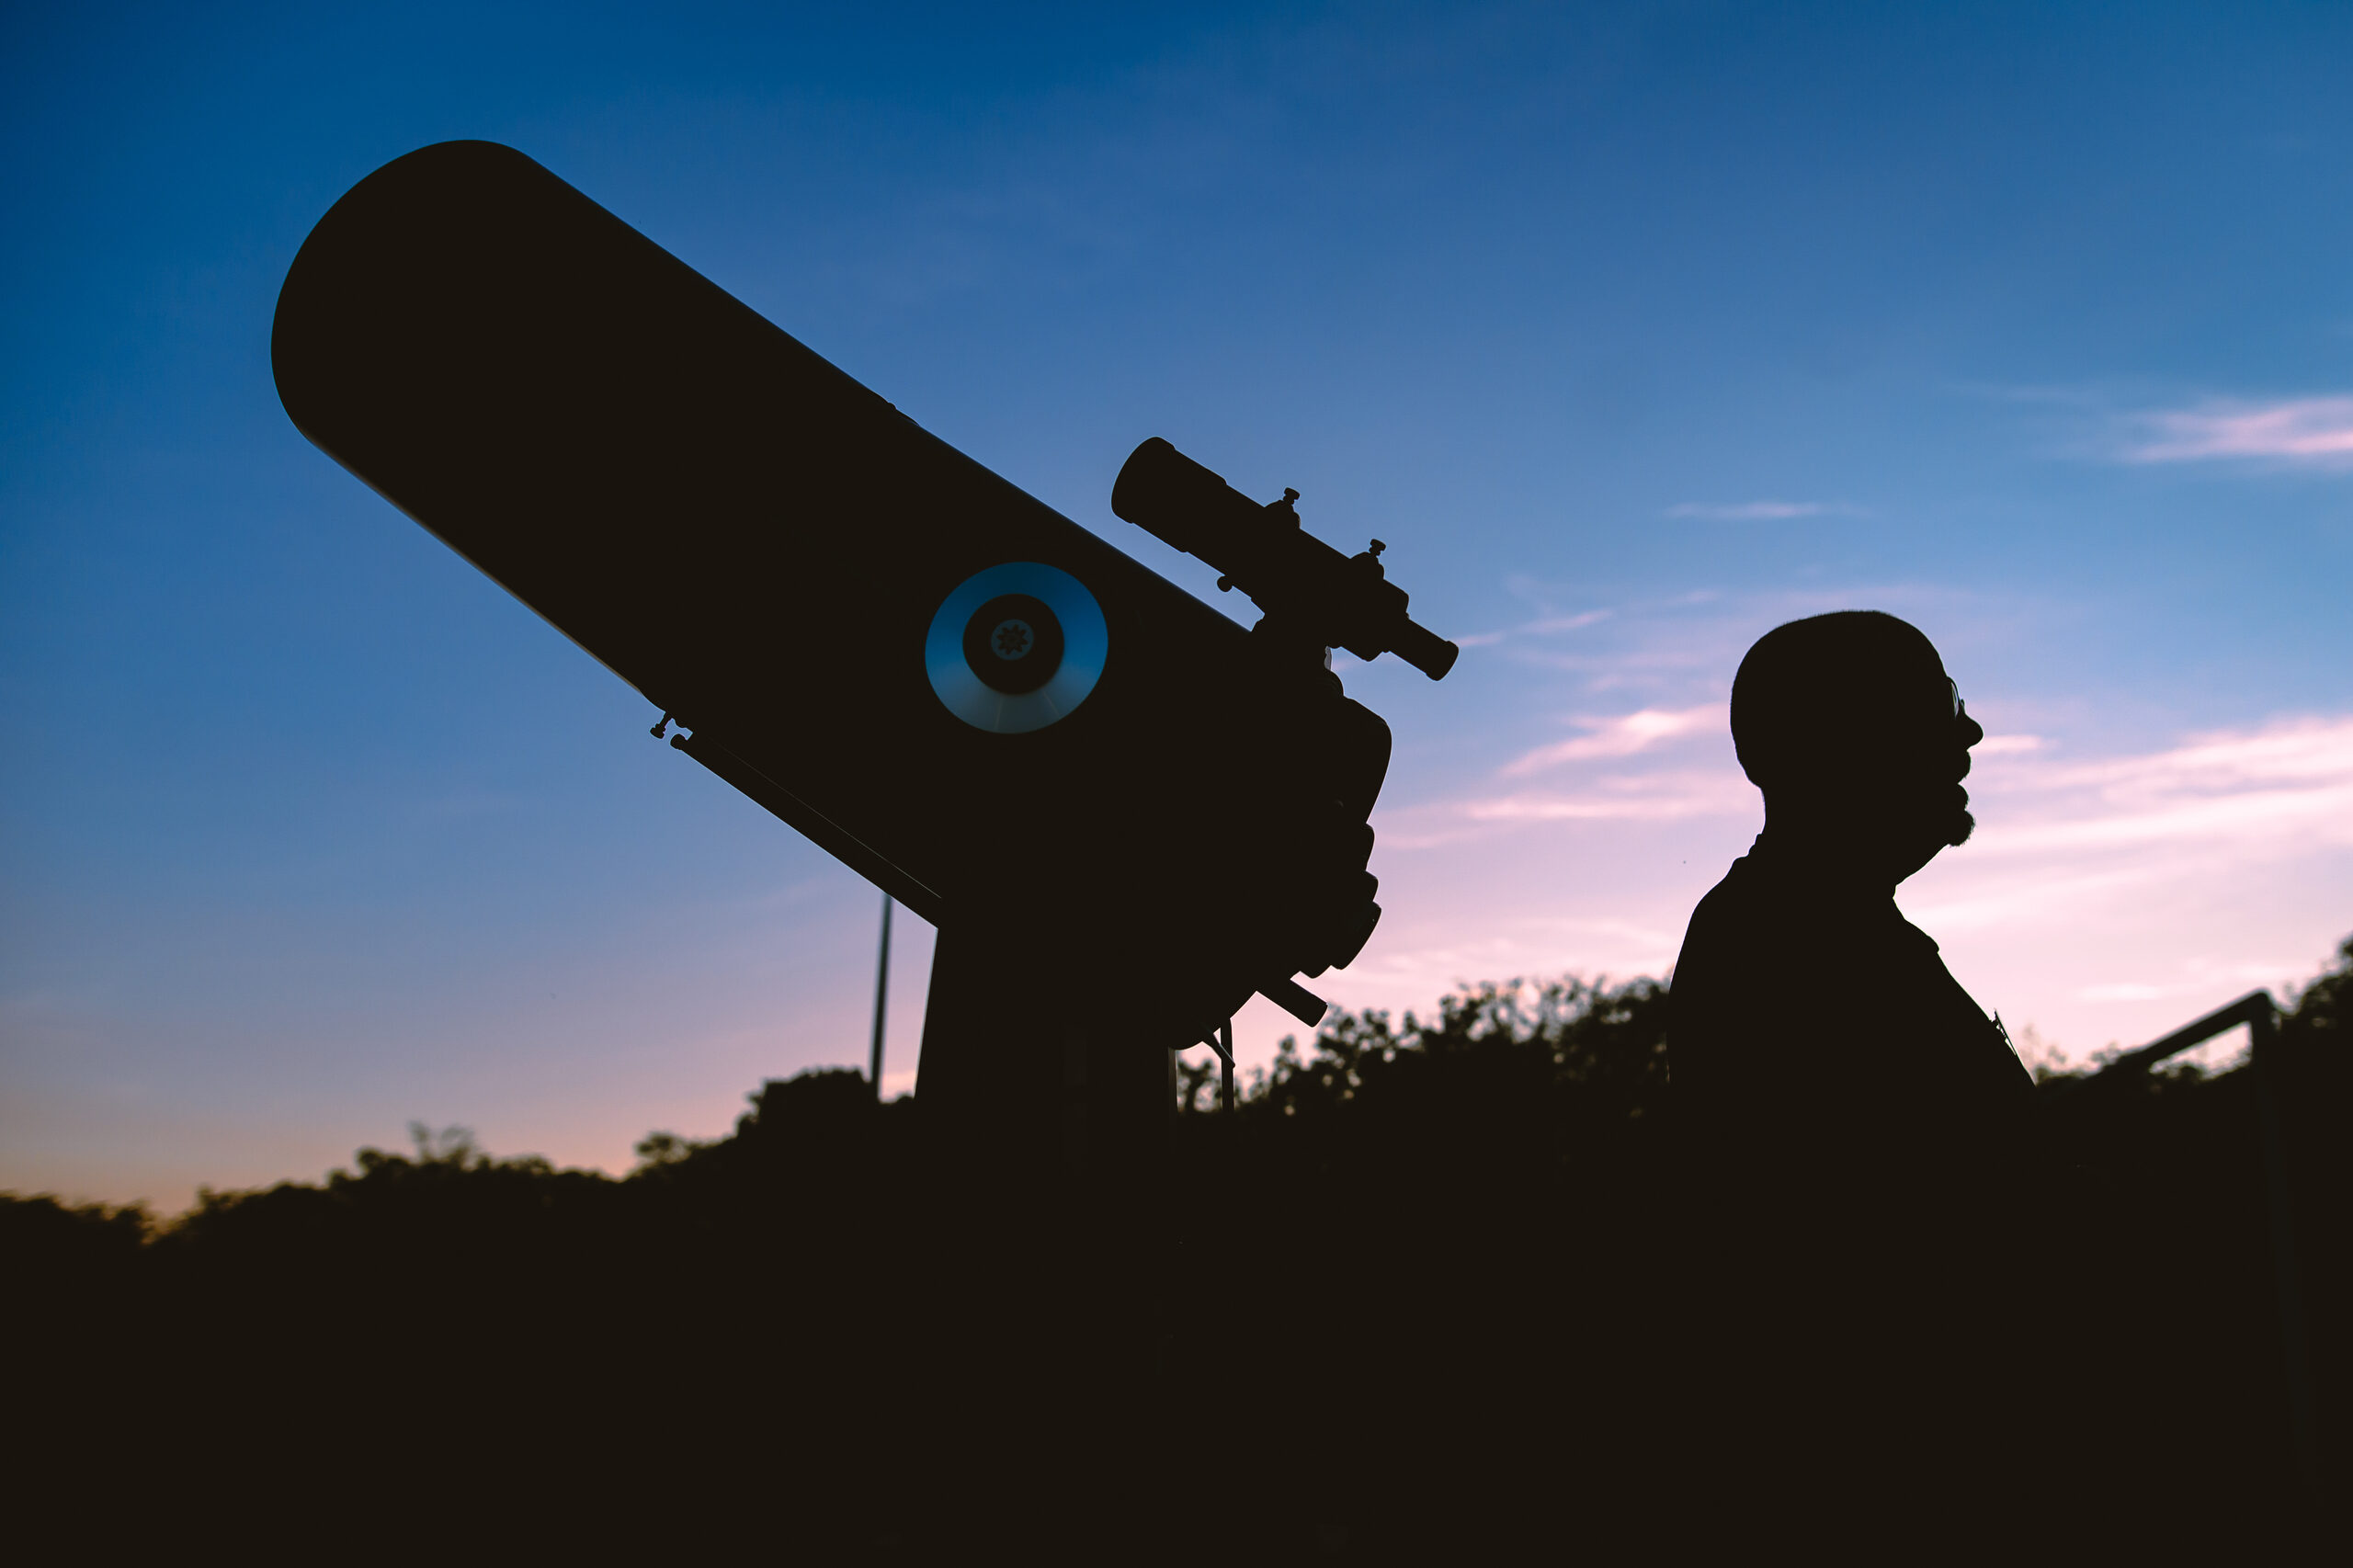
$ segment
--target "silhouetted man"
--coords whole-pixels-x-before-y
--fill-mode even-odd
[[[1983,731],[1969,716],[1932,643],[1906,622],[1875,611],[1847,611],[1789,623],[1763,637],[1743,660],[1733,688],[1732,724],[1740,762],[1766,797],[1765,831],[1695,911],[1675,973],[1669,1051],[1677,1110],[1711,1159],[1738,1158],[1777,1179],[1843,1179],[1859,1159],[1874,1164],[1887,1181],[1947,1187],[1965,1171],[2003,1155],[2015,1135],[2032,1085],[2001,1030],[1948,973],[1935,942],[1897,912],[1893,890],[1946,847],[1966,843],[1974,826],[1962,780]]]
[[[1673,979],[1668,1049],[1672,1093],[1696,1176],[1698,1271],[1683,1353],[1699,1394],[1694,1421],[1726,1444],[1708,1461],[1785,1495],[1820,1483],[1863,1495],[1939,1496],[1990,1412],[1987,1392],[2008,1365],[2003,1234],[2033,1084],[1998,1027],[1949,976],[1933,939],[1905,920],[1893,902],[1897,885],[1973,830],[1961,781],[1982,735],[1928,639],[1905,622],[1878,612],[1847,611],[1792,622],[1766,634],[1744,658],[1733,685],[1731,722],[1742,767],[1765,793],[1765,831],[1695,910]]]

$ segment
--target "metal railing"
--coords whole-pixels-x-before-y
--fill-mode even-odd
[[[2080,1103],[2079,1097],[2142,1082],[2157,1064],[2243,1024],[2247,1027],[2260,1160],[2263,1170],[2293,1459],[2307,1499],[2318,1499],[2320,1482],[2315,1403],[2294,1221],[2292,1188],[2279,1106],[2277,1051],[2279,1010],[2269,993],[2258,989],[2151,1043],[2121,1055],[2093,1075],[2059,1090],[2054,1106]]]

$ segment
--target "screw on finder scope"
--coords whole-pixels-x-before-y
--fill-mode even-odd
[[[1376,559],[1384,551],[1387,547],[1384,542],[1377,539],[1370,540],[1369,553]]]

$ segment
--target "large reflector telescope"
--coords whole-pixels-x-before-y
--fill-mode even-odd
[[[1243,629],[961,453],[519,152],[464,141],[421,149],[369,175],[323,217],[293,263],[278,302],[271,352],[283,404],[305,436],[681,722],[688,753],[934,923],[990,932],[992,946],[1073,977],[1115,971],[1197,1038],[1258,988],[1301,1007],[1292,974],[1347,961],[1371,927],[1365,822],[1388,763],[1387,726],[1329,684],[1270,679]]]

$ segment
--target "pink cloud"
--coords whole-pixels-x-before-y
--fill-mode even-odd
[[[2256,403],[2215,401],[2191,409],[2146,413],[2133,419],[2145,434],[2122,453],[2126,460],[2143,464],[2222,460],[2263,460],[2299,466],[2353,467],[2353,397],[2324,397]]]
[[[2078,1051],[2143,1040],[2258,985],[2280,994],[2312,971],[2353,924],[2353,714],[2288,716],[2262,724],[2192,734],[2154,751],[2078,763],[2039,753],[1991,758],[1970,779],[1980,831],[1967,847],[1947,854],[1903,890],[1899,900],[1915,921],[1941,940],[1956,973],[1984,1001]]]
[[[1728,726],[1727,710],[1720,704],[1678,710],[1645,709],[1633,713],[1609,718],[1581,718],[1574,721],[1592,733],[1530,750],[1501,769],[1503,778],[1521,778],[1570,762],[1631,756],[1682,736],[1722,730]]]
[[[1518,626],[1501,631],[1459,636],[1452,639],[1461,647],[1492,646],[1518,636],[1548,636],[1581,630],[1611,619],[1616,612],[1606,608],[1570,614],[1550,614]]]
[[[1681,503],[1665,508],[1667,517],[1726,521],[1775,521],[1827,515],[1852,516],[1857,508],[1838,504],[1762,500],[1733,504]]]
[[[2353,847],[2353,717],[2285,719],[2254,731],[2226,731],[2194,736],[2166,751],[2083,765],[2052,766],[2015,771],[2003,787],[2024,818],[1985,846],[1990,854],[2035,856],[2169,846],[2181,849],[2227,846],[2234,855],[2286,855],[2322,846]]]
[[[1518,629],[1518,633],[1531,635],[1549,635],[1583,629],[1610,619],[1614,612],[1605,608],[1590,610],[1566,615],[1550,615],[1528,623]]]
[[[1753,808],[1754,795],[1744,780],[1728,780],[1714,772],[1690,771],[1601,779],[1586,790],[1522,792],[1458,802],[1455,809],[1466,822],[1503,824],[1571,821],[1670,821],[1691,816],[1736,814]]]
[[[2108,1043],[2138,1044],[2260,984],[2279,994],[2311,975],[2353,923],[2353,712],[2299,716],[2186,735],[2142,751],[2094,758],[2071,755],[2064,736],[2020,736],[1983,747],[1970,781],[1979,832],[1899,890],[1900,905],[1939,942],[1957,978],[2018,1033],[2034,1025],[2048,1050],[2079,1058]],[[1357,968],[1328,982],[1347,1004],[1427,1006],[1450,981],[1570,971],[1659,973],[1671,962],[1691,907],[1745,846],[1761,821],[1760,801],[1733,761],[1721,705],[1581,720],[1586,733],[1512,759],[1482,788],[1381,812],[1376,869],[1394,891],[1394,914]]]

